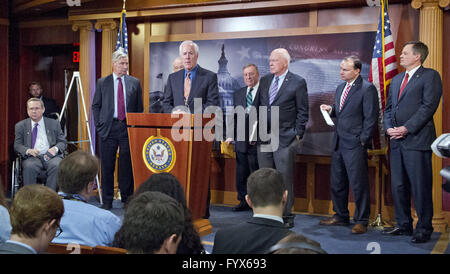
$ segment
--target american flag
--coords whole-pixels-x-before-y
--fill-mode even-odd
[[[121,13],[120,26],[119,28],[117,42],[116,47],[116,51],[120,49],[122,49],[125,54],[128,54],[128,39],[126,22],[125,17],[126,19],[126,11],[124,8]]]
[[[385,149],[385,138],[382,123],[382,118],[386,103],[388,86],[394,76],[398,73],[392,34],[390,28],[390,22],[388,13],[387,0],[385,1],[381,0],[380,15],[376,38],[372,58],[369,77],[369,81],[373,83],[377,89],[379,99],[380,115],[378,123],[377,134],[374,135],[373,142],[373,149]]]

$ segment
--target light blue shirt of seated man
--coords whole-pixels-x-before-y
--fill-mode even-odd
[[[11,234],[11,229],[12,231],[10,220],[10,216],[8,211],[4,206],[0,205],[0,244],[4,243],[6,241],[10,238]]]
[[[98,245],[103,246],[111,246],[113,242],[115,233],[118,231],[122,223],[119,217],[107,210],[102,209],[96,206],[89,204],[83,196],[79,195],[68,195],[62,192],[57,193],[63,198],[64,208],[65,210],[60,222],[60,226],[63,231],[59,236],[54,238],[52,243],[58,243],[62,244],[73,243],[90,246],[94,247]]]

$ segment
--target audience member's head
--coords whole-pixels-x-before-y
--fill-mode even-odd
[[[160,192],[152,192],[148,191],[140,194],[131,200],[126,209],[122,226],[116,234],[114,241],[114,246],[125,248],[128,253],[163,254],[175,254],[178,246],[181,240],[184,227],[184,218],[183,207],[175,200],[167,195]]]
[[[303,235],[294,233],[291,233],[282,239],[275,245],[270,248],[269,253],[274,254],[326,254],[326,251],[323,250],[318,242],[307,238]]]
[[[62,201],[55,191],[42,185],[36,184],[23,186],[16,194],[10,209],[10,214],[12,230],[11,240],[24,243],[32,247],[37,253],[45,251],[59,229],[60,220],[64,213],[64,206]]]
[[[173,198],[183,206],[184,210],[185,223],[184,224],[184,230],[182,234],[182,239],[177,251],[178,254],[198,254],[204,252],[204,247],[202,246],[200,237],[193,226],[191,213],[187,206],[184,191],[182,186],[178,179],[173,174],[162,172],[164,173],[157,173],[153,174],[136,190],[135,195],[148,191],[156,191],[161,192]]]
[[[87,199],[92,195],[96,176],[98,172],[99,163],[97,158],[91,154],[80,150],[78,150],[70,154],[61,161],[58,172],[58,184],[62,192],[69,194],[79,194],[83,196]]]
[[[186,201],[184,191],[182,186],[178,179],[174,175],[170,173],[162,172],[164,173],[156,173],[151,175],[147,180],[143,182],[135,192],[134,196],[136,196],[144,192],[151,191],[156,191],[161,192],[173,198],[177,201],[184,206],[186,206]]]
[[[253,209],[254,213],[263,213],[261,211],[268,213],[267,210],[271,211],[275,210],[277,212],[271,212],[282,216],[282,212],[287,198],[287,191],[284,186],[282,174],[277,170],[270,168],[261,168],[251,174],[247,180],[247,193],[246,198],[247,202]]]

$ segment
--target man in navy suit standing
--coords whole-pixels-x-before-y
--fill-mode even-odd
[[[234,140],[234,150],[236,153],[236,189],[238,193],[238,200],[241,202],[231,210],[236,211],[243,211],[251,209],[244,198],[247,194],[247,179],[249,175],[258,169],[258,164],[256,146],[256,142],[251,142],[250,138],[251,132],[248,130],[253,128],[249,118],[252,108],[259,100],[258,92],[259,84],[259,71],[255,64],[248,64],[243,69],[243,75],[246,86],[234,92],[233,96],[235,109],[240,106],[245,110],[245,117],[240,121],[236,120],[242,118],[236,113],[234,119],[234,138],[227,138],[226,143],[229,144]],[[239,135],[242,131],[245,139],[241,139]]]
[[[119,49],[112,55],[113,70],[112,74],[98,80],[92,106],[92,110],[95,124],[100,140],[101,179],[103,202],[103,208],[108,210],[112,208],[112,204],[114,193],[114,174],[117,150],[119,147],[118,180],[122,203],[126,201],[133,194],[134,186],[126,120],[126,112],[143,112],[142,95],[141,85],[138,79],[127,74],[128,70],[128,56]]]
[[[270,142],[265,142],[262,137],[257,149],[258,161],[260,167],[274,168],[281,173],[288,193],[287,201],[283,216],[286,227],[290,228],[294,226],[294,216],[292,213],[292,207],[294,204],[293,181],[293,176],[295,164],[296,150],[300,143],[304,135],[309,115],[309,110],[307,89],[307,85],[305,79],[288,71],[290,56],[287,50],[283,48],[279,48],[272,51],[269,58],[270,68],[270,73],[261,79],[259,90],[260,95],[259,106],[263,106],[267,107],[267,122],[266,127],[270,133]],[[262,108],[259,107],[259,118],[260,130],[262,125]],[[272,120],[272,111],[278,111],[278,119]],[[279,131],[275,132],[278,127]]]
[[[390,155],[391,185],[394,202],[395,214],[397,225],[393,228],[384,230],[382,234],[395,235],[412,235],[412,243],[421,243],[429,241],[433,231],[432,222],[433,213],[432,190],[432,155],[431,144],[436,138],[435,126],[433,120],[433,116],[440,102],[442,93],[442,83],[439,73],[433,69],[425,68],[422,65],[428,54],[428,47],[420,41],[414,41],[405,43],[400,58],[400,63],[407,71],[395,76],[391,83],[384,116],[384,129],[390,137]],[[418,217],[418,221],[414,235],[411,214],[411,191],[414,197],[414,203]]]
[[[197,44],[192,41],[183,41],[180,45],[179,50],[179,54],[182,59],[184,68],[169,75],[164,93],[163,106],[163,113],[179,112],[202,113],[208,106],[219,106],[219,95],[217,78],[216,74],[199,66],[197,62],[199,54],[199,49]],[[201,104],[194,105],[194,99],[201,99]]]
[[[361,234],[366,232],[370,214],[370,198],[368,172],[367,148],[371,146],[371,140],[373,131],[377,124],[379,113],[377,90],[373,84],[362,79],[360,75],[362,64],[357,56],[350,56],[343,59],[340,65],[340,78],[345,81],[337,87],[334,106],[321,105],[321,109],[328,111],[332,117],[336,117],[331,168],[331,191],[333,203],[333,210],[337,213],[332,217],[320,221],[320,225],[349,225],[349,212],[348,207],[349,183],[353,193],[356,206],[354,216],[355,224],[352,229],[352,233]]]

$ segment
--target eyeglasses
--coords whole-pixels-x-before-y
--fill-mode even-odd
[[[61,227],[60,228],[59,224],[56,223],[57,229],[55,236],[55,238],[59,236],[60,236],[63,231]]]

